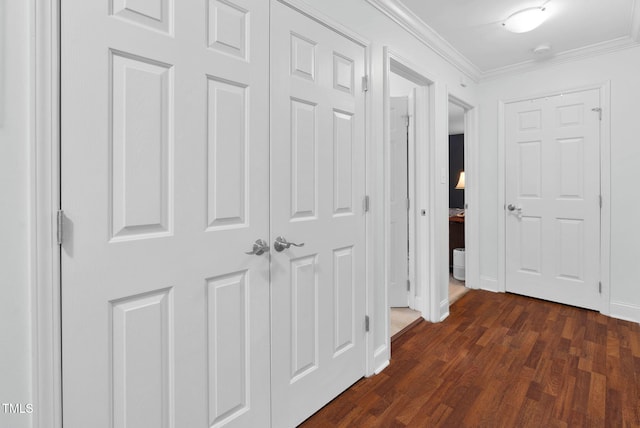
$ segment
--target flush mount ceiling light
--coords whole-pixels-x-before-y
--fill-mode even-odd
[[[503,26],[509,31],[515,33],[522,33],[530,31],[536,28],[544,22],[547,16],[545,7],[534,7],[522,10],[515,13],[510,16],[504,21]]]

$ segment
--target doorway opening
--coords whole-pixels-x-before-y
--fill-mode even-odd
[[[412,325],[422,315],[414,307],[415,299],[411,298],[411,281],[413,277],[414,253],[415,240],[413,236],[414,220],[410,214],[415,180],[415,101],[417,85],[392,69],[389,78],[389,173],[389,195],[390,211],[389,226],[390,230],[389,253],[389,286],[388,293],[391,323],[390,334],[392,338]]]
[[[385,261],[387,289],[387,306],[389,310],[389,339],[396,337],[424,318],[429,320],[429,285],[431,281],[428,268],[431,253],[429,245],[430,227],[428,213],[431,202],[429,187],[429,180],[432,123],[430,113],[432,109],[431,86],[433,82],[402,59],[387,50],[386,55],[387,72],[385,80],[385,194]]]
[[[468,289],[465,285],[466,255],[465,224],[465,211],[466,207],[465,196],[465,108],[457,104],[450,99],[448,103],[448,123],[449,183],[449,219],[448,223],[449,233],[449,284],[448,289],[449,305],[451,305],[466,293]]]

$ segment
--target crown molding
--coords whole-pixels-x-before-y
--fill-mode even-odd
[[[448,42],[410,10],[400,2],[396,0],[365,0],[371,5],[378,10],[391,19],[416,38],[472,80],[477,83],[480,79],[482,73],[480,69],[457,50]]]
[[[506,66],[488,70],[482,70],[468,59],[414,13],[398,0],[365,0],[370,4],[391,19],[453,66],[477,83],[512,74],[541,69],[553,65],[570,62],[640,46],[640,0],[634,0],[632,11],[632,20],[630,30],[630,35],[615,39],[558,53],[547,59],[530,60]]]
[[[507,66],[485,71],[481,73],[481,81],[489,80],[507,75],[537,70],[554,65],[576,61],[632,48],[640,46],[640,43],[629,36],[625,36],[620,38],[587,46],[561,52],[547,59],[539,60],[530,60]]]

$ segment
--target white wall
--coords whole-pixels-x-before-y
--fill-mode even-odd
[[[31,416],[27,414],[17,414],[5,413],[5,404],[22,404],[33,403],[31,382],[32,376],[30,265],[30,197],[30,156],[31,151],[30,114],[30,41],[30,1],[1,1],[0,6],[0,195],[2,199],[0,213],[0,427],[22,428],[31,426]]]
[[[484,287],[495,288],[498,276],[497,239],[498,216],[503,214],[498,204],[498,113],[498,101],[530,96],[611,81],[611,273],[610,277],[611,315],[634,320],[640,322],[640,269],[639,257],[640,229],[637,220],[640,216],[640,199],[636,184],[640,159],[640,47],[595,57],[551,66],[535,71],[485,82],[479,85],[480,100],[480,163],[481,185],[480,193],[481,207],[480,211],[481,271]]]

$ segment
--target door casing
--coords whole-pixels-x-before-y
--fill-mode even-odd
[[[610,240],[611,232],[610,179],[611,175],[610,134],[611,120],[610,109],[611,103],[610,99],[611,87],[610,80],[602,83],[555,91],[499,101],[498,108],[498,204],[497,208],[498,212],[498,292],[506,292],[506,184],[505,143],[506,139],[505,126],[505,105],[511,103],[546,97],[551,97],[569,93],[595,89],[599,90],[602,112],[600,127],[600,190],[602,198],[602,203],[600,221],[600,266],[602,289],[602,297],[599,312],[605,315],[610,315]]]

